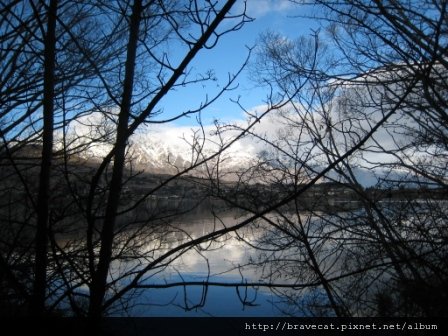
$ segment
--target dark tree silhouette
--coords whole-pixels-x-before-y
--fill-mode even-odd
[[[2,80],[7,83],[2,90],[2,160],[6,168],[2,178],[2,193],[9,196],[2,204],[2,230],[8,234],[2,244],[1,265],[7,290],[15,290],[16,299],[11,300],[13,306],[30,304],[32,314],[53,313],[59,310],[81,316],[89,316],[95,324],[109,309],[127,300],[150,272],[156,272],[198,244],[228,232],[224,229],[197,239],[187,239],[167,251],[157,245],[145,252],[147,241],[155,238],[163,241],[171,231],[184,231],[169,224],[170,218],[194,208],[197,203],[168,211],[164,208],[146,209],[148,201],[162,193],[167,194],[182,176],[219,155],[202,153],[204,139],[196,135],[192,149],[192,160],[188,166],[176,167],[177,173],[172,176],[162,175],[157,183],[151,183],[141,191],[131,194],[127,191],[148,178],[140,171],[135,172],[129,142],[136,130],[152,123],[159,124],[198,114],[233,86],[240,69],[213,95],[207,95],[199,107],[187,108],[176,115],[164,115],[161,108],[163,99],[174,89],[215,80],[213,72],[192,75],[190,68],[198,54],[213,48],[223,36],[239,29],[250,20],[245,14],[232,12],[235,1],[218,2],[200,1],[137,1],[50,2],[17,2],[2,8],[2,40],[6,71]],[[83,159],[81,153],[98,144],[109,145],[108,152],[92,161]],[[146,260],[148,264],[117,273],[111,268],[112,263]],[[178,44],[183,57],[169,55],[171,41]],[[26,269],[34,264],[34,276],[20,277],[20,266]],[[89,129],[87,135],[73,134],[73,128],[77,123]],[[42,173],[38,187],[32,182],[39,166]],[[18,197],[26,195],[26,203],[17,208]],[[29,254],[27,247],[36,248],[36,258]],[[16,81],[21,72],[28,75],[22,81]],[[18,40],[20,48],[15,49],[10,46]],[[33,292],[28,290],[29,283],[35,283]],[[27,60],[35,60],[33,69]],[[23,261],[18,265],[17,256]]]
[[[446,149],[446,2],[414,2],[348,1],[337,2],[313,1],[319,9],[314,18],[322,23],[321,30],[293,41],[271,31],[261,37],[257,60],[253,66],[255,79],[270,90],[266,106],[282,106],[271,112],[272,122],[281,125],[277,133],[250,130],[251,136],[265,144],[257,164],[240,175],[234,192],[215,192],[221,197],[253,214],[253,219],[259,218],[266,228],[266,235],[259,240],[258,248],[266,252],[254,264],[263,269],[266,281],[273,283],[277,279],[286,279],[290,284],[290,290],[280,285],[278,291],[289,302],[297,302],[296,309],[285,313],[347,316],[354,315],[394,315],[427,316],[446,315],[445,306],[439,298],[446,298],[446,237],[445,233]],[[226,125],[221,131],[238,129],[242,131],[241,125]],[[267,186],[258,194],[253,180]]]
[[[57,0],[52,0],[49,4],[47,14],[47,27],[44,42],[44,69],[43,92],[43,119],[42,150],[39,180],[39,186],[37,198],[37,218],[35,244],[36,248],[35,261],[35,276],[33,294],[31,305],[31,311],[33,315],[38,315],[45,311],[46,274],[47,270],[48,222],[49,212],[51,168],[53,149],[54,111],[55,64],[56,34]]]

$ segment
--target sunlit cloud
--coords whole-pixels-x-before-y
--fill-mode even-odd
[[[325,152],[330,140],[326,126],[327,122],[318,110],[311,112],[297,103],[284,104],[282,110],[272,110],[260,120],[254,121],[268,110],[269,106],[261,105],[248,109],[246,114],[225,123],[220,122],[201,126],[187,126],[151,124],[141,127],[129,140],[129,154],[135,164],[151,169],[163,170],[175,164],[178,168],[187,167],[195,162],[211,159],[206,166],[214,168],[218,161],[221,171],[243,171],[250,167],[255,167],[262,159],[288,168],[290,158],[297,156],[298,160],[306,159],[305,166],[324,166],[328,164]],[[350,161],[357,169],[364,184],[369,186],[375,184],[377,180],[372,174],[373,167],[391,164],[397,159],[391,153],[399,151],[399,144],[403,145],[410,141],[404,134],[403,121],[409,127],[414,126],[410,120],[399,113],[377,130],[365,144],[362,150],[351,156]],[[113,113],[108,119],[98,111],[73,121],[68,127],[66,139],[71,143],[68,147],[80,148],[84,144],[83,155],[101,160],[113,147],[115,126]],[[333,121],[332,144],[338,147],[339,153],[345,153],[355,145],[354,141],[359,140],[381,117],[381,111],[366,110],[363,118],[353,120],[338,113],[338,101],[334,101],[335,108],[328,117]],[[316,134],[319,134],[320,143],[317,143]]]

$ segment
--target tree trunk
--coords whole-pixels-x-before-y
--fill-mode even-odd
[[[92,279],[90,290],[89,318],[95,322],[99,321],[103,313],[102,308],[104,297],[106,293],[107,277],[112,256],[112,249],[117,208],[119,204],[122,185],[122,179],[125,162],[126,138],[128,135],[128,127],[132,97],[134,78],[134,73],[142,6],[141,0],[136,0],[132,8],[129,38],[127,49],[127,56],[126,60],[122,99],[118,121],[113,170],[106,209],[105,217],[100,237],[101,245],[98,264]]]
[[[55,63],[56,25],[57,5],[57,0],[51,0],[48,9],[48,15],[47,32],[45,37],[44,64],[44,81],[43,104],[43,119],[42,152],[37,205],[37,223],[35,241],[35,256],[34,271],[35,275],[33,292],[31,300],[30,313],[33,315],[43,315],[45,308],[46,276],[48,259],[47,254],[49,207],[49,193],[53,145],[54,111]]]

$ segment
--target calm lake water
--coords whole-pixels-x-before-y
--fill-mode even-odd
[[[289,213],[287,209],[277,217],[270,215],[272,222],[278,219],[292,232],[282,236],[282,231],[264,223],[257,223],[190,250],[175,259],[163,267],[152,270],[142,282],[146,285],[160,286],[186,282],[196,282],[196,285],[178,285],[167,288],[138,289],[130,301],[124,301],[127,305],[123,311],[123,305],[117,305],[116,310],[111,312],[113,316],[163,316],[167,317],[226,316],[244,317],[293,315],[298,316],[332,316],[333,312],[329,306],[327,294],[320,285],[306,289],[274,289],[253,284],[273,282],[277,284],[319,283],[300,236],[301,232],[306,232],[308,243],[312,249],[320,271],[327,277],[336,279],[343,274],[343,280],[337,282],[338,286],[350,285],[349,281],[358,281],[353,277],[345,281],[345,272],[358,269],[364,257],[369,262],[376,262],[375,256],[357,254],[361,244],[348,245],[344,242],[358,239],[372,246],[378,241],[369,224],[377,218],[366,217],[367,212],[355,202],[346,202],[340,211],[332,209],[326,211]],[[171,250],[183,242],[201,237],[210,232],[239,223],[244,219],[243,215],[235,211],[222,211],[215,217],[211,215],[210,210],[198,209],[161,227],[160,235],[148,235],[140,248],[148,255],[152,255],[147,260],[135,259],[131,262],[123,262],[112,265],[112,273],[123,274],[130,269],[141,269],[159,255]],[[444,200],[415,200],[411,202],[404,200],[389,200],[376,203],[382,208],[382,213],[399,229],[404,237],[415,235],[414,220],[419,219],[416,223],[432,225],[433,213],[445,213],[448,203]],[[394,273],[386,263],[384,267],[378,267],[361,275],[376,283],[365,288],[363,294],[369,299],[375,296],[376,290],[381,289],[381,282],[387,282]],[[204,286],[203,282],[236,284],[240,286]],[[422,251],[428,248],[423,241],[419,247]],[[265,250],[252,248],[250,244],[261,246]],[[359,256],[362,260],[352,259],[353,255]],[[355,305],[359,302],[354,300],[349,303]]]
[[[377,241],[376,236],[370,227],[370,218],[366,219],[366,212],[352,202],[341,211],[309,212],[300,210],[298,214],[286,209],[280,214],[268,216],[273,223],[278,219],[280,224],[253,223],[235,233],[230,233],[211,242],[204,243],[151,268],[139,281],[140,285],[152,287],[137,289],[125,297],[107,312],[113,316],[169,317],[230,316],[239,317],[274,316],[332,316],[333,311],[329,305],[328,292],[324,292],[315,270],[323,273],[326,278],[342,279],[335,284],[342,287],[357,279],[346,279],[345,274],[353,269],[357,270],[365,260],[376,263],[376,254],[360,254],[356,249],[364,246],[358,244],[350,245],[345,242],[359,240],[373,246]],[[161,219],[150,212],[154,209],[165,215],[170,211],[166,200],[168,210],[164,210],[159,201],[148,205],[149,212],[134,218],[159,218],[151,221],[124,228],[116,240],[120,250],[120,240],[128,248],[124,254],[120,253],[123,258],[112,263],[109,282],[114,283],[118,290],[127,285],[134,275],[166,253],[185,243],[225,227],[230,227],[244,220],[244,215],[240,212],[217,208],[214,216],[209,205],[195,208],[181,216]],[[427,202],[416,200],[411,203],[399,200],[378,203],[384,215],[401,230],[404,236],[416,234],[413,225],[414,217],[418,217],[420,224],[432,225],[433,213],[446,213],[447,201],[433,201]],[[386,264],[360,276],[363,282],[365,277],[379,286],[393,275],[393,269]],[[295,289],[262,287],[259,283],[273,283],[283,285],[296,284]],[[374,297],[378,287],[368,285],[362,293],[367,297]],[[304,235],[313,254],[308,254],[300,234]],[[311,263],[309,255],[313,255],[318,267]],[[281,225],[285,225],[287,234],[282,235]],[[316,284],[313,286],[300,288],[300,284]],[[88,291],[87,285],[83,285],[78,291]],[[422,251],[429,248],[423,243],[419,247]],[[360,300],[354,300],[349,303],[355,305]],[[206,286],[205,282],[219,284]],[[406,211],[410,206],[413,212]],[[255,249],[251,244],[262,248]],[[184,285],[190,281],[195,284]]]
[[[255,288],[251,286],[230,287],[193,285],[195,286],[179,286],[168,288],[156,288],[138,290],[127,310],[113,313],[114,316],[174,316],[178,317],[209,316],[282,316],[281,309],[285,308],[284,303],[280,302],[278,296],[266,288]],[[256,259],[259,252],[250,247],[246,242],[253,242],[263,230],[251,228],[243,230],[236,234],[229,234],[211,243],[201,245],[202,249],[193,249],[182,255],[159,273],[149,276],[145,283],[153,285],[177,283],[186,281],[203,282],[232,283],[259,282],[261,274],[256,267],[243,267],[252,259]],[[214,217],[204,212],[197,213],[186,217],[172,225],[185,232],[173,232],[164,237],[164,241],[157,240],[149,241],[146,247],[148,251],[153,250],[157,244],[166,249],[174,247],[183,241],[187,235],[193,239],[200,237],[218,228],[234,224],[241,220],[241,215],[235,212],[229,211]],[[115,270],[128,268],[135,265],[114,264]]]

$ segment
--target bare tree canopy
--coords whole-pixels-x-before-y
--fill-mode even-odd
[[[254,80],[268,88],[267,111],[274,106],[269,122],[279,125],[276,130],[268,131],[262,126],[251,131],[251,136],[265,144],[258,163],[240,175],[238,188],[232,193],[221,193],[222,197],[254,214],[266,228],[266,234],[251,245],[268,252],[252,263],[262,269],[266,280],[287,279],[293,289],[288,290],[278,286],[279,296],[297,304],[284,313],[293,315],[366,316],[434,316],[447,315],[445,305],[447,277],[446,253],[447,129],[447,73],[446,2],[316,1],[316,19],[321,21],[321,28],[312,35],[291,40],[274,31],[262,35],[253,70]],[[253,180],[270,187],[256,194]],[[240,125],[227,125],[221,130],[242,129]],[[303,284],[313,285],[311,290]]]
[[[258,292],[273,294],[272,303],[281,316],[403,316],[422,317],[447,316],[448,291],[447,187],[448,142],[448,1],[356,1],[288,1],[287,5],[310,9],[307,15],[292,20],[314,19],[320,26],[310,34],[291,39],[273,30],[261,34],[255,46],[246,49],[247,58],[220,84],[213,70],[195,67],[201,56],[212,51],[228,36],[235,36],[253,19],[248,16],[245,1],[169,0],[93,1],[19,0],[0,4],[0,274],[0,314],[22,316],[83,316],[96,327],[104,316],[130,314],[156,291],[178,287],[184,296],[181,308],[189,312],[206,306],[210,288],[235,288],[235,298],[244,307],[256,306]],[[235,122],[214,121],[206,126],[201,114],[229,92],[239,92],[238,79],[246,68],[253,84],[267,93],[257,108],[245,107],[242,99],[231,100],[246,119]],[[159,150],[164,141],[148,144],[156,127],[187,119],[196,120],[197,125],[181,136],[188,155]],[[182,101],[174,112],[164,105],[174,93],[202,84],[204,95],[195,106]],[[245,258],[233,263],[225,259],[232,243],[244,247]],[[189,276],[187,259],[197,258],[203,267],[200,279]],[[206,214],[208,226],[196,228],[195,214]],[[189,300],[189,288],[200,289],[199,300]],[[243,156],[249,143],[255,154],[249,158]]]
[[[205,96],[200,106],[188,108],[176,115],[164,116],[160,101],[171,91],[193,84],[214,80],[213,72],[193,73],[191,64],[197,55],[213,48],[224,35],[238,30],[251,19],[245,15],[244,8],[238,13],[232,10],[235,1],[218,2],[200,1],[135,1],[46,2],[42,1],[16,1],[2,7],[2,105],[1,109],[2,161],[2,226],[3,231],[1,265],[11,300],[13,307],[24,310],[30,304],[30,315],[49,314],[63,304],[75,315],[86,315],[97,321],[110,306],[135,288],[141,278],[166,264],[196,244],[189,241],[171,252],[157,247],[150,251],[140,252],[145,237],[168,235],[171,230],[168,224],[161,226],[172,214],[145,209],[145,202],[170,183],[210,158],[201,154],[201,147],[195,147],[190,165],[179,168],[175,176],[162,177],[158,183],[148,185],[143,193],[128,195],[126,191],[142,173],[133,169],[132,157],[128,149],[129,138],[140,127],[153,123],[163,123],[199,113],[231,87],[238,73],[229,77],[215,96]],[[111,264],[120,260],[139,260],[146,258],[150,265],[129,270],[110,279]],[[93,161],[83,162],[82,152],[99,143],[110,144],[109,150]],[[82,139],[72,130],[75,124],[91,129]],[[20,273],[29,267],[35,270],[23,278]],[[171,44],[176,44],[176,54],[171,52]],[[120,285],[124,278],[129,285]]]

